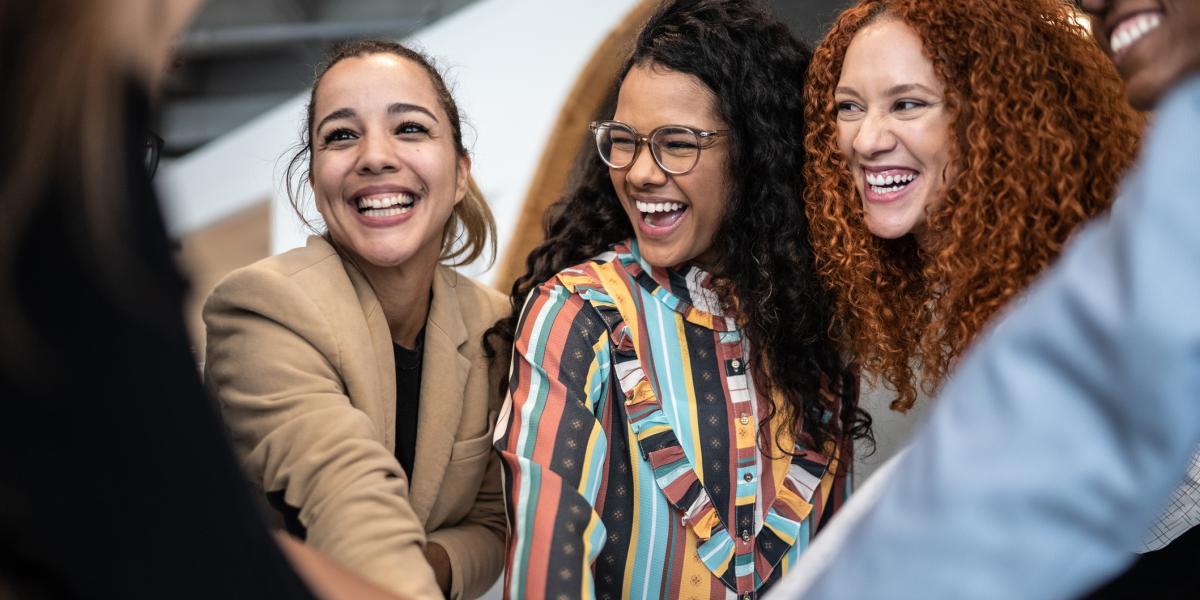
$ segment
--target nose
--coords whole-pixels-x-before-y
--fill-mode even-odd
[[[395,171],[398,167],[398,160],[390,139],[386,136],[367,134],[362,139],[359,145],[359,154],[356,169],[359,173],[365,175],[378,174]]]
[[[654,159],[648,143],[641,147],[633,163],[629,166],[626,178],[633,185],[637,187],[659,186],[665,184],[667,180],[667,175],[661,168]]]
[[[896,139],[891,129],[891,125],[886,115],[873,115],[869,113],[862,120],[853,140],[853,148],[856,153],[864,157],[872,157],[895,148]]]

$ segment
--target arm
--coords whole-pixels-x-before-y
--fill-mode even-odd
[[[294,280],[270,270],[252,268],[236,272],[219,285],[205,305],[204,315],[208,330],[206,380],[215,391],[250,475],[269,492],[283,489],[285,502],[300,509],[298,516],[307,529],[307,542],[319,551],[390,590],[415,598],[442,596],[421,548],[425,541],[423,528],[407,500],[408,483],[400,465],[378,438],[375,423],[346,397],[341,379],[340,350],[326,316]]]
[[[275,539],[292,566],[323,600],[403,600],[398,597],[364,580],[344,567],[326,558],[308,546],[284,533],[280,532],[275,534]]]
[[[427,554],[442,554],[430,558],[436,574],[439,570],[439,562],[445,566],[445,590],[450,598],[481,597],[495,582],[503,567],[506,524],[499,454],[493,453],[472,510],[459,525],[430,532]],[[443,584],[439,573],[439,585]]]
[[[577,296],[551,281],[531,293],[518,326],[514,350],[509,399],[501,413],[496,445],[503,461],[505,493],[511,528],[506,563],[504,588],[505,598],[565,597],[593,597],[592,564],[604,544],[606,529],[595,509],[607,458],[607,437],[596,414],[608,393],[609,371],[607,332],[597,312]]]
[[[1149,138],[1139,175],[1128,182],[1110,221],[1084,231],[1052,271],[971,353],[946,388],[927,425],[899,465],[876,505],[850,531],[839,558],[808,589],[794,590],[808,598],[1064,598],[1079,596],[1125,565],[1200,441],[1200,318],[1200,203],[1192,185],[1200,149],[1200,80],[1195,80],[1157,115],[1161,127]]]

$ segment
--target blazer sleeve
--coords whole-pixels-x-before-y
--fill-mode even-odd
[[[429,541],[441,545],[449,556],[452,576],[450,598],[477,598],[484,595],[496,581],[503,567],[506,524],[499,456],[493,452],[487,470],[471,511],[460,524],[436,530],[429,534]]]
[[[268,492],[283,490],[286,503],[299,508],[299,519],[307,530],[307,544],[392,591],[413,598],[441,598],[441,594],[423,553],[424,531],[407,498],[408,482],[399,463],[381,442],[373,420],[351,404],[339,373],[341,358],[336,336],[326,315],[294,279],[272,270],[252,267],[235,272],[218,286],[206,303],[203,313],[208,332],[206,380],[215,394],[251,477]]]

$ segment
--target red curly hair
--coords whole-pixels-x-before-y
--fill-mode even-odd
[[[996,312],[1056,258],[1075,227],[1110,207],[1120,176],[1135,158],[1145,119],[1124,100],[1124,86],[1109,60],[1074,19],[1072,10],[1061,0],[946,1],[942,0],[865,0],[841,15],[814,54],[806,89],[806,209],[819,272],[837,298],[836,334],[866,372],[877,374],[898,392],[891,409],[906,412],[915,402],[918,386],[931,394],[942,382],[958,357]],[[938,77],[945,83],[947,105],[953,120],[951,160],[958,172],[946,188],[944,201],[927,215],[929,238],[920,248],[911,234],[891,241],[870,234],[848,165],[838,149],[834,94],[847,50],[857,31],[880,19],[899,19],[917,32]]]

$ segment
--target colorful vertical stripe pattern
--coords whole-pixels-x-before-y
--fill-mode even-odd
[[[505,596],[511,598],[695,598],[756,597],[783,574],[847,495],[846,472],[837,466],[851,462],[831,446],[822,452],[791,436],[791,428],[759,423],[773,400],[760,393],[746,364],[749,351],[734,319],[722,315],[706,273],[694,267],[686,271],[654,269],[640,259],[635,242],[626,242],[585,264],[565,270],[530,294],[518,326],[510,389],[495,443],[502,456],[511,533],[506,563]],[[777,440],[790,454],[760,440]]]

